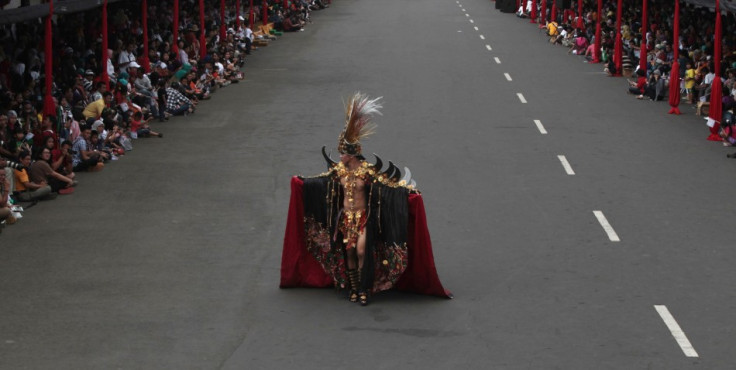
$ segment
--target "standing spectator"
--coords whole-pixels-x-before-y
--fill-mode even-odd
[[[134,42],[129,42],[126,49],[121,51],[118,60],[119,73],[128,72],[128,67],[132,64],[130,63],[136,62],[136,57],[134,53],[136,46]]]

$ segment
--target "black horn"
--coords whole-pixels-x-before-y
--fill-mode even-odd
[[[382,168],[383,164],[382,160],[374,153],[373,154],[376,159],[376,161],[374,165],[373,165],[375,173],[376,173],[380,172],[381,168]]]
[[[398,181],[401,177],[401,172],[399,168],[394,165],[390,160],[389,162],[391,167],[393,167],[395,171],[393,173],[390,177],[393,181]]]
[[[392,178],[395,172],[396,168],[392,162],[390,160],[389,162],[389,166],[385,172],[384,173],[387,180]]]
[[[331,159],[331,157],[326,154],[326,146],[323,146],[322,149],[322,153],[327,163],[328,167],[328,169],[336,165],[338,163]]]

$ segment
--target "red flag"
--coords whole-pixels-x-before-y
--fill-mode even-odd
[[[241,13],[241,5],[240,0],[236,0],[236,26],[238,30],[241,28],[241,19],[240,21]]]
[[[145,73],[150,73],[149,51],[149,47],[147,19],[147,0],[142,0],[142,16],[143,38],[143,46],[144,48],[143,55],[140,59]]]
[[[679,109],[680,97],[680,87],[679,64],[678,60],[679,58],[679,0],[675,0],[675,7],[673,25],[673,59],[674,59],[671,70],[670,77],[669,103],[671,107],[669,114],[675,114],[679,115],[681,113]]]
[[[647,40],[646,36],[647,32],[647,0],[642,0],[642,24],[641,28],[642,40],[640,44],[640,60],[639,69],[646,71],[647,69]]]
[[[621,76],[622,72],[622,55],[623,51],[622,44],[621,28],[622,10],[622,0],[618,0],[617,3],[616,21],[615,32],[615,40],[614,61],[616,72],[612,75],[617,76]]]
[[[205,27],[204,16],[205,12],[204,7],[204,0],[199,0],[199,7],[200,29],[200,35],[199,39],[200,47],[200,59],[204,58],[207,54],[207,50],[205,34],[206,32]]]
[[[601,59],[601,23],[602,15],[601,17],[602,4],[602,0],[597,0],[596,26],[595,35],[593,61],[592,59],[591,63],[600,63]]]
[[[104,0],[102,11],[102,54],[101,59],[102,77],[102,81],[105,82],[107,90],[108,92],[110,89],[110,77],[107,70],[109,57],[108,52],[108,33],[107,10],[107,0]]]
[[[253,5],[253,0],[250,0],[249,17],[249,28],[253,29],[254,24],[255,20],[254,10]]]
[[[720,74],[722,35],[720,9],[719,4],[719,0],[716,0],[715,7],[716,16],[715,25],[714,48],[714,55],[713,57],[715,77],[711,85],[711,91],[709,111],[709,116],[710,120],[714,121],[713,127],[710,128],[710,134],[707,140],[716,141],[722,141],[718,134],[722,117],[722,84]]]
[[[262,24],[265,25],[268,23],[268,2],[264,0],[263,0],[262,19]]]
[[[43,110],[44,115],[49,116],[56,116],[56,108],[51,94],[53,79],[53,60],[52,37],[52,24],[51,19],[53,15],[53,0],[49,0],[49,12],[45,22],[45,37],[44,41],[45,51],[45,92]]]
[[[220,0],[220,43],[224,43],[226,39],[226,34],[225,15],[225,4],[224,0]]]
[[[578,0],[578,17],[577,28],[580,29],[584,29],[583,14],[583,2],[582,0]]]
[[[547,0],[541,0],[541,7],[539,16],[539,20],[540,28],[544,28],[544,27],[546,23],[546,8]]]
[[[173,5],[173,36],[171,48],[172,52],[178,53],[178,42],[179,36],[178,37],[179,24],[179,0],[174,0]]]

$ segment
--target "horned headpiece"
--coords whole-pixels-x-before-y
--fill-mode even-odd
[[[374,113],[381,115],[379,110],[383,106],[378,102],[382,97],[371,99],[366,95],[356,92],[349,100],[346,106],[346,121],[344,130],[340,133],[338,144],[338,150],[341,154],[360,155],[362,150],[360,140],[374,133],[376,125],[371,122],[371,118]]]

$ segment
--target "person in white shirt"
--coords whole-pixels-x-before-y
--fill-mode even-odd
[[[126,50],[121,51],[118,60],[118,65],[120,73],[127,72],[128,68],[131,63],[136,61],[136,56],[134,55],[135,45],[134,43],[129,43]]]

